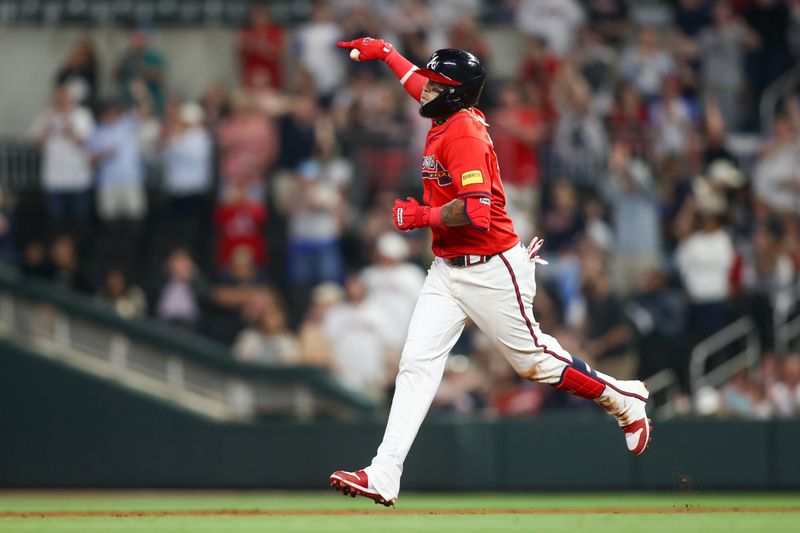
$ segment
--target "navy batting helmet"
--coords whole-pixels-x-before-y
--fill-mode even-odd
[[[451,115],[461,109],[471,107],[477,103],[483,87],[485,74],[484,69],[477,58],[469,52],[453,49],[441,49],[434,53],[425,67],[415,72],[433,81],[447,85],[446,89],[434,99],[420,107],[420,114],[425,117],[432,118],[443,118]]]

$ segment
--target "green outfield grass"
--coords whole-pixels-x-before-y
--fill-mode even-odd
[[[301,532],[405,532],[414,531],[459,532],[573,532],[580,530],[602,533],[678,532],[683,533],[735,533],[739,532],[800,533],[800,494],[643,494],[621,493],[585,494],[438,494],[402,494],[396,509],[386,509],[367,500],[346,498],[336,493],[279,492],[131,492],[111,491],[31,492],[0,492],[0,532],[67,533],[101,532],[106,533],[209,533],[278,531]]]

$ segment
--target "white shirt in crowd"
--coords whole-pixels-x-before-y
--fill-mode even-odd
[[[800,144],[785,146],[760,160],[755,168],[753,182],[756,197],[765,203],[771,209],[780,213],[800,213]]]
[[[169,194],[177,196],[204,193],[211,187],[212,179],[211,172],[212,166],[212,140],[207,130],[202,127],[195,127],[185,131],[171,139],[163,151],[164,169],[164,187]]]
[[[583,9],[579,3],[573,0],[522,0],[516,12],[516,25],[524,34],[540,36],[546,41],[549,48],[557,55],[564,56],[571,50],[578,27],[583,23],[585,16]]]
[[[384,329],[384,334],[388,343],[396,347],[402,347],[405,339],[416,302],[425,280],[425,273],[417,266],[410,263],[400,263],[392,265],[373,265],[366,268],[362,271],[361,275],[368,292],[369,298],[387,319]]]
[[[694,303],[705,303],[718,302],[724,300],[728,294],[729,284],[729,275],[734,259],[735,253],[731,238],[722,228],[712,232],[696,232],[681,243],[675,253],[677,266],[690,299]]]
[[[328,94],[339,88],[345,74],[345,65],[343,61],[345,57],[337,47],[336,43],[342,36],[341,28],[333,22],[315,22],[303,26],[297,31],[296,40],[300,62],[311,74],[318,90],[323,94]]]
[[[330,341],[337,379],[347,388],[374,397],[380,395],[386,383],[386,346],[382,332],[385,326],[381,323],[382,309],[377,307],[370,301],[365,301],[359,304],[345,303],[339,304],[330,309],[323,322],[323,330]]]
[[[99,162],[97,169],[97,180],[100,188],[117,184],[136,183],[144,181],[144,170],[137,140],[138,119],[131,113],[121,116],[113,122],[105,124],[100,124],[88,142],[88,149],[90,154],[100,155],[108,151],[109,155]]]
[[[33,127],[33,132],[38,138],[47,133],[43,148],[42,177],[42,188],[47,192],[76,192],[88,189],[91,183],[91,168],[84,144],[94,131],[94,121],[89,110],[83,107],[76,107],[65,114],[48,110],[37,119]]]

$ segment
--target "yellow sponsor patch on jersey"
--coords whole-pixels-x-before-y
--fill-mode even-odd
[[[473,170],[462,173],[461,178],[462,187],[464,187],[472,184],[476,184],[483,183],[484,179],[481,170]]]

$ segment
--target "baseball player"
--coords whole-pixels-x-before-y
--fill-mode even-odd
[[[356,471],[335,471],[330,477],[331,486],[347,495],[362,495],[388,507],[397,503],[403,463],[438,388],[448,354],[459,337],[468,317],[492,339],[495,347],[522,377],[594,401],[619,421],[629,452],[639,455],[648,447],[652,427],[645,410],[649,393],[641,381],[620,381],[596,371],[561,347],[556,339],[542,332],[531,311],[535,289],[534,270],[541,241],[535,238],[528,250],[520,242],[505,211],[505,198],[499,169],[485,117],[475,106],[484,84],[484,70],[477,58],[468,52],[451,49],[437,50],[423,69],[413,65],[390,45],[381,39],[363,38],[337,44],[351,50],[351,58],[361,61],[382,60],[390,67],[412,98],[421,103],[420,115],[432,119],[422,162],[423,202],[410,198],[395,201],[392,217],[395,225],[401,232],[429,226],[433,233],[433,261],[415,307],[402,354],[391,409],[384,437],[370,466]]]

